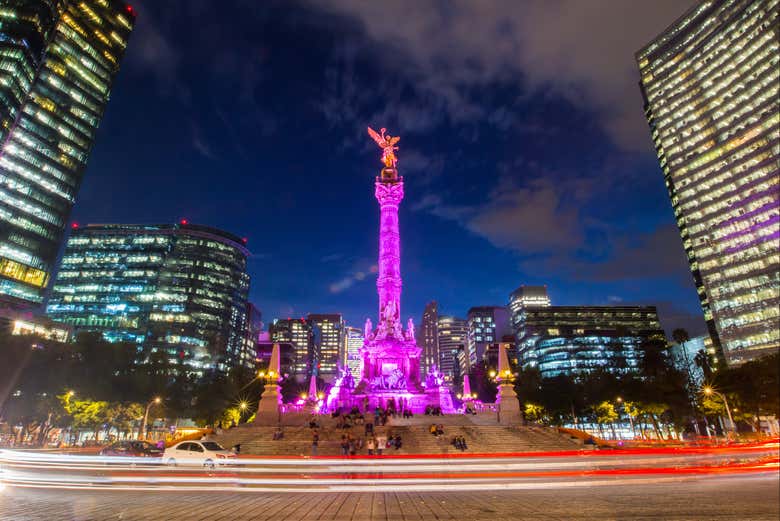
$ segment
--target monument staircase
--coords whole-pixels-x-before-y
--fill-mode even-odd
[[[386,426],[374,426],[374,436],[400,436],[402,440],[402,449],[389,448],[384,450],[384,454],[397,455],[524,452],[570,450],[582,449],[581,442],[550,428],[538,426],[510,426],[498,425],[494,418],[481,418],[474,416],[446,415],[442,416],[416,416],[409,419],[391,418]],[[226,431],[210,438],[228,448],[240,443],[242,455],[273,456],[311,456],[312,429],[308,428],[308,418],[300,418],[298,422],[285,421],[282,427],[283,439],[273,440],[277,427],[246,424]],[[351,434],[354,439],[364,438],[364,425],[354,425],[349,428],[338,428],[334,419],[320,416],[317,420],[320,426],[317,430],[319,434],[318,456],[337,456],[341,454],[341,436]],[[454,436],[463,436],[468,447],[464,452],[455,448],[451,443]],[[444,435],[437,437],[429,433],[429,428],[432,423],[443,425]],[[367,451],[365,444],[358,454],[365,455]]]

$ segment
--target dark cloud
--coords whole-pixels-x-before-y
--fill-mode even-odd
[[[585,235],[579,213],[580,205],[574,204],[588,197],[589,189],[587,181],[577,180],[555,180],[551,177],[534,177],[519,186],[510,177],[504,177],[491,192],[486,202],[472,206],[446,205],[438,194],[428,194],[412,206],[414,210],[424,210],[439,217],[456,221],[472,232],[483,237],[499,248],[507,249],[523,255],[545,254],[553,252],[574,252],[582,243]]]
[[[648,138],[637,87],[638,76],[633,54],[693,4],[692,0],[656,0],[652,2],[628,2],[624,0],[551,0],[475,2],[471,0],[454,0],[446,3],[409,0],[382,2],[313,0],[313,4],[356,20],[367,34],[380,44],[376,59],[396,68],[393,72],[412,78],[416,86],[438,102],[427,106],[439,106],[454,123],[483,117],[502,129],[511,123],[511,115],[500,112],[485,113],[479,87],[495,81],[522,84],[527,88],[549,90],[577,104],[584,104],[598,113],[603,127],[617,144],[628,149],[647,149]]]

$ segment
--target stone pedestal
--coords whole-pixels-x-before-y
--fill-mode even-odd
[[[441,387],[437,386],[426,390],[427,401],[429,405],[438,406],[444,414],[452,414],[456,412],[449,389],[445,387]]]
[[[281,401],[280,386],[276,384],[266,384],[265,389],[261,396],[259,403],[258,408],[254,422],[255,424],[268,426],[278,424],[280,417],[280,407]]]
[[[522,420],[519,401],[513,386],[511,383],[500,383],[497,399],[498,409],[498,420],[501,425],[518,425]]]

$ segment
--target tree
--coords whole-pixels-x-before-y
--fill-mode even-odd
[[[524,416],[526,420],[537,423],[547,423],[548,419],[544,407],[540,405],[531,403],[526,403],[524,409]]]
[[[89,429],[93,431],[96,441],[101,427],[110,420],[108,414],[110,410],[108,401],[97,401],[86,399],[74,399],[62,403],[73,419],[73,427],[77,429]]]
[[[612,431],[613,438],[617,438],[614,427],[614,423],[620,417],[615,409],[614,404],[610,401],[604,400],[593,407],[594,416],[601,430],[601,425],[608,423]]]

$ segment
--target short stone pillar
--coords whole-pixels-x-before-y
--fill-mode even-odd
[[[255,418],[254,423],[260,425],[277,425],[280,420],[280,407],[282,400],[278,383],[280,376],[280,348],[279,344],[274,344],[267,375],[266,376],[267,380],[260,400]]]
[[[499,383],[496,401],[498,408],[498,422],[503,425],[518,425],[522,420],[519,401],[512,382],[512,376],[505,344],[501,343],[499,345],[498,373],[497,378]]]

